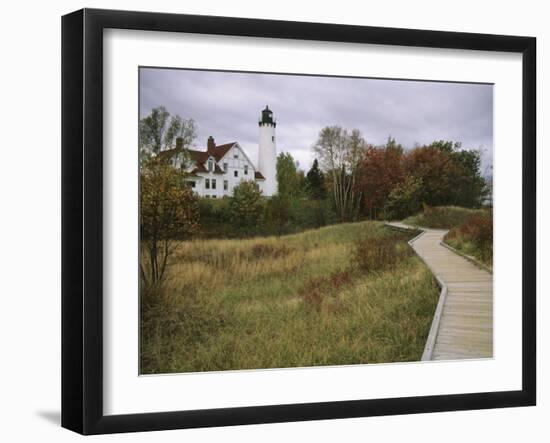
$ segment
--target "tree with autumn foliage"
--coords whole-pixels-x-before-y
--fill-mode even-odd
[[[405,158],[405,170],[411,175],[420,179],[422,183],[421,200],[425,203],[431,206],[449,205],[454,203],[457,190],[453,185],[461,173],[461,168],[453,159],[450,153],[444,151],[435,146],[430,145],[416,148],[408,152]]]
[[[166,163],[153,158],[142,165],[140,173],[140,226],[142,243],[148,257],[148,263],[140,262],[140,271],[143,282],[146,286],[158,287],[164,278],[169,258],[180,242],[189,238],[197,231],[199,214],[198,203],[198,198],[185,183],[185,173],[178,169]]]
[[[426,146],[418,147],[408,152],[404,162],[406,171],[422,179],[423,184],[422,201],[430,206],[455,205],[467,207],[477,207],[482,203],[487,191],[486,183],[481,174],[481,159],[480,152],[476,150],[467,150],[461,149],[461,143],[440,140]]]
[[[390,137],[386,145],[381,147],[368,146],[360,164],[357,185],[361,190],[362,196],[362,212],[370,218],[375,219],[385,216],[383,210],[390,194],[405,178],[405,173],[403,161],[403,148],[399,145]]]

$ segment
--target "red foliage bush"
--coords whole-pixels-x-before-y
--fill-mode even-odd
[[[491,262],[493,253],[493,222],[492,213],[488,212],[485,214],[471,216],[462,224],[456,228],[451,229],[444,239],[451,241],[458,241],[458,247],[462,243],[466,242],[471,244],[476,248],[472,253],[485,262]]]
[[[478,215],[470,217],[459,229],[460,234],[470,240],[482,249],[486,248],[493,243],[493,222],[492,215],[488,214],[482,216]]]

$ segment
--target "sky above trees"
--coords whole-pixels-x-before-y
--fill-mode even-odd
[[[384,144],[390,135],[406,148],[411,148],[416,144],[428,144],[435,140],[461,141],[464,149],[482,148],[482,172],[492,165],[493,147],[493,86],[485,84],[475,84],[374,79],[240,73],[172,69],[142,68],[140,72],[140,118],[147,116],[153,108],[164,105],[171,114],[178,114],[184,119],[193,118],[197,124],[197,149],[205,149],[207,137],[212,135],[218,144],[238,141],[255,163],[257,155],[258,123],[261,110],[268,104],[277,120],[277,150],[290,152],[304,170],[308,170],[314,159],[313,146],[322,128],[331,125],[359,129],[368,143],[379,145]]]

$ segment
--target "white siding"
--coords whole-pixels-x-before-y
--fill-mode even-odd
[[[233,195],[233,190],[242,180],[255,180],[254,178],[256,169],[252,163],[245,154],[238,144],[235,144],[217,164],[222,171],[225,162],[228,165],[227,171],[223,174],[211,172],[200,172],[196,174],[201,179],[195,179],[196,183],[194,190],[198,195],[219,198]],[[228,180],[228,189],[224,191],[224,180]],[[210,180],[210,188],[206,190],[206,179]],[[216,180],[216,189],[212,189],[212,180]],[[248,170],[245,175],[245,166]],[[205,167],[208,168],[208,163],[206,162]],[[237,171],[237,177],[234,176]],[[256,182],[261,183],[261,181]]]

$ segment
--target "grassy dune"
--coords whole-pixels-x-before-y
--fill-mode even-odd
[[[443,206],[439,207],[426,207],[423,212],[409,217],[402,221],[404,223],[413,226],[441,229],[449,229],[458,227],[468,221],[470,218],[481,215],[486,214],[488,210],[482,209],[472,209],[454,206]]]
[[[182,244],[175,255],[164,287],[157,291],[142,290],[141,355],[141,373],[158,373],[352,364],[419,360],[426,340],[439,292],[432,276],[418,258],[411,253],[406,244],[407,236],[390,230],[375,221],[332,226],[278,238],[272,237],[243,240],[197,240]],[[397,247],[396,263],[378,270],[367,270],[358,266],[357,245],[361,238],[363,243],[368,240],[390,241]]]

